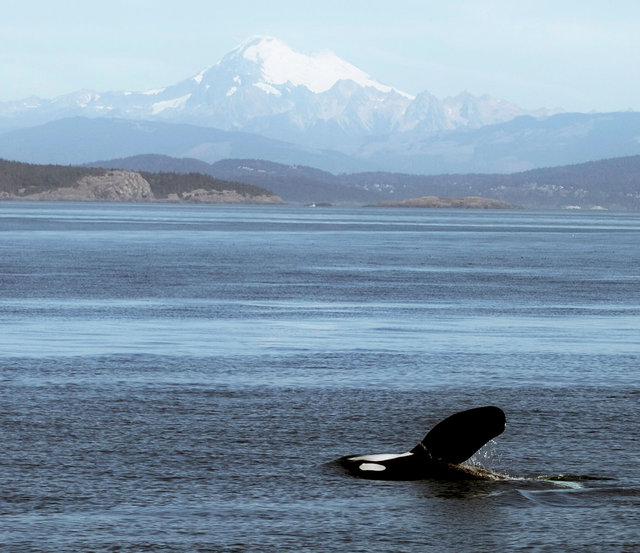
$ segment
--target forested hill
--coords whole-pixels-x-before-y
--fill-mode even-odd
[[[282,203],[282,199],[267,190],[250,184],[218,179],[211,176],[198,173],[181,174],[168,172],[163,173],[126,171],[97,168],[51,165],[39,165],[16,162],[0,159],[0,199],[19,200],[123,201],[180,201],[211,203]]]
[[[335,203],[370,204],[385,201],[399,201],[426,196],[453,197],[478,196],[536,209],[554,209],[572,207],[587,209],[598,207],[615,210],[640,211],[640,156],[621,157],[573,165],[538,169],[509,174],[458,174],[420,175],[404,173],[373,172],[336,175],[322,170],[298,165],[288,165],[253,159],[229,159],[210,164],[198,160],[178,159],[156,155],[144,155],[122,159],[98,162],[94,165],[132,170],[171,170],[177,172],[196,171],[227,180],[244,182],[271,190],[286,201],[305,203]]]
[[[640,211],[640,156],[614,158],[574,165],[539,169],[510,174],[464,174],[420,175],[378,172],[336,175],[310,167],[280,164],[261,160],[231,159],[209,164],[196,160],[176,159],[165,156],[147,155],[123,159],[99,162],[100,167],[81,167],[27,164],[0,160],[0,199],[46,199],[132,201],[175,201],[276,203],[281,202],[370,204],[387,201],[400,201],[427,196],[450,197],[477,196],[535,209],[554,209],[571,207]]]

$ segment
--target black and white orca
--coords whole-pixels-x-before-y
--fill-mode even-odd
[[[437,424],[418,445],[406,453],[346,456],[338,459],[337,463],[346,469],[349,474],[361,478],[384,480],[455,479],[492,479],[498,476],[484,469],[461,465],[483,446],[504,431],[506,424],[505,414],[500,408],[493,406],[485,406],[464,411],[454,414]]]

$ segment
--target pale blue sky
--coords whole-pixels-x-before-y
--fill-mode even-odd
[[[560,107],[572,111],[596,111],[640,110],[640,3],[636,0],[537,0],[438,1],[424,0],[325,0],[309,3],[297,1],[193,0],[114,0],[97,2],[92,0],[24,0],[4,6],[0,26],[0,101],[16,100],[31,96],[53,97],[85,88],[95,90],[144,90],[173,84],[213,64],[236,45],[255,34],[276,36],[301,52],[314,53],[328,48],[381,82],[413,94],[426,90],[441,98],[466,90],[475,95],[488,94],[515,102],[525,108]]]

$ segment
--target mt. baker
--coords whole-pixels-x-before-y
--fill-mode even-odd
[[[424,134],[467,127],[472,128],[508,121],[520,115],[547,116],[547,111],[531,113],[505,101],[463,93],[456,97],[439,100],[427,92],[414,96],[377,82],[364,72],[328,51],[310,56],[292,50],[286,44],[272,37],[257,36],[248,40],[230,52],[218,63],[175,85],[143,92],[105,92],[82,91],[49,100],[31,98],[21,101],[0,103],[0,126],[6,129],[32,126],[67,117],[103,117],[194,124],[228,130],[240,130],[316,148],[332,148],[351,153],[361,146],[365,137],[410,131]]]

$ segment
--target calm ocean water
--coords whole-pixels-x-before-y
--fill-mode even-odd
[[[495,212],[375,209],[155,205],[0,203],[0,551],[5,552],[418,552],[465,551],[640,552],[640,215],[599,212]],[[487,404],[500,405],[507,415],[506,431],[472,460],[513,478],[494,482],[370,482],[347,477],[330,462],[341,455],[407,451],[437,422],[455,411]]]

